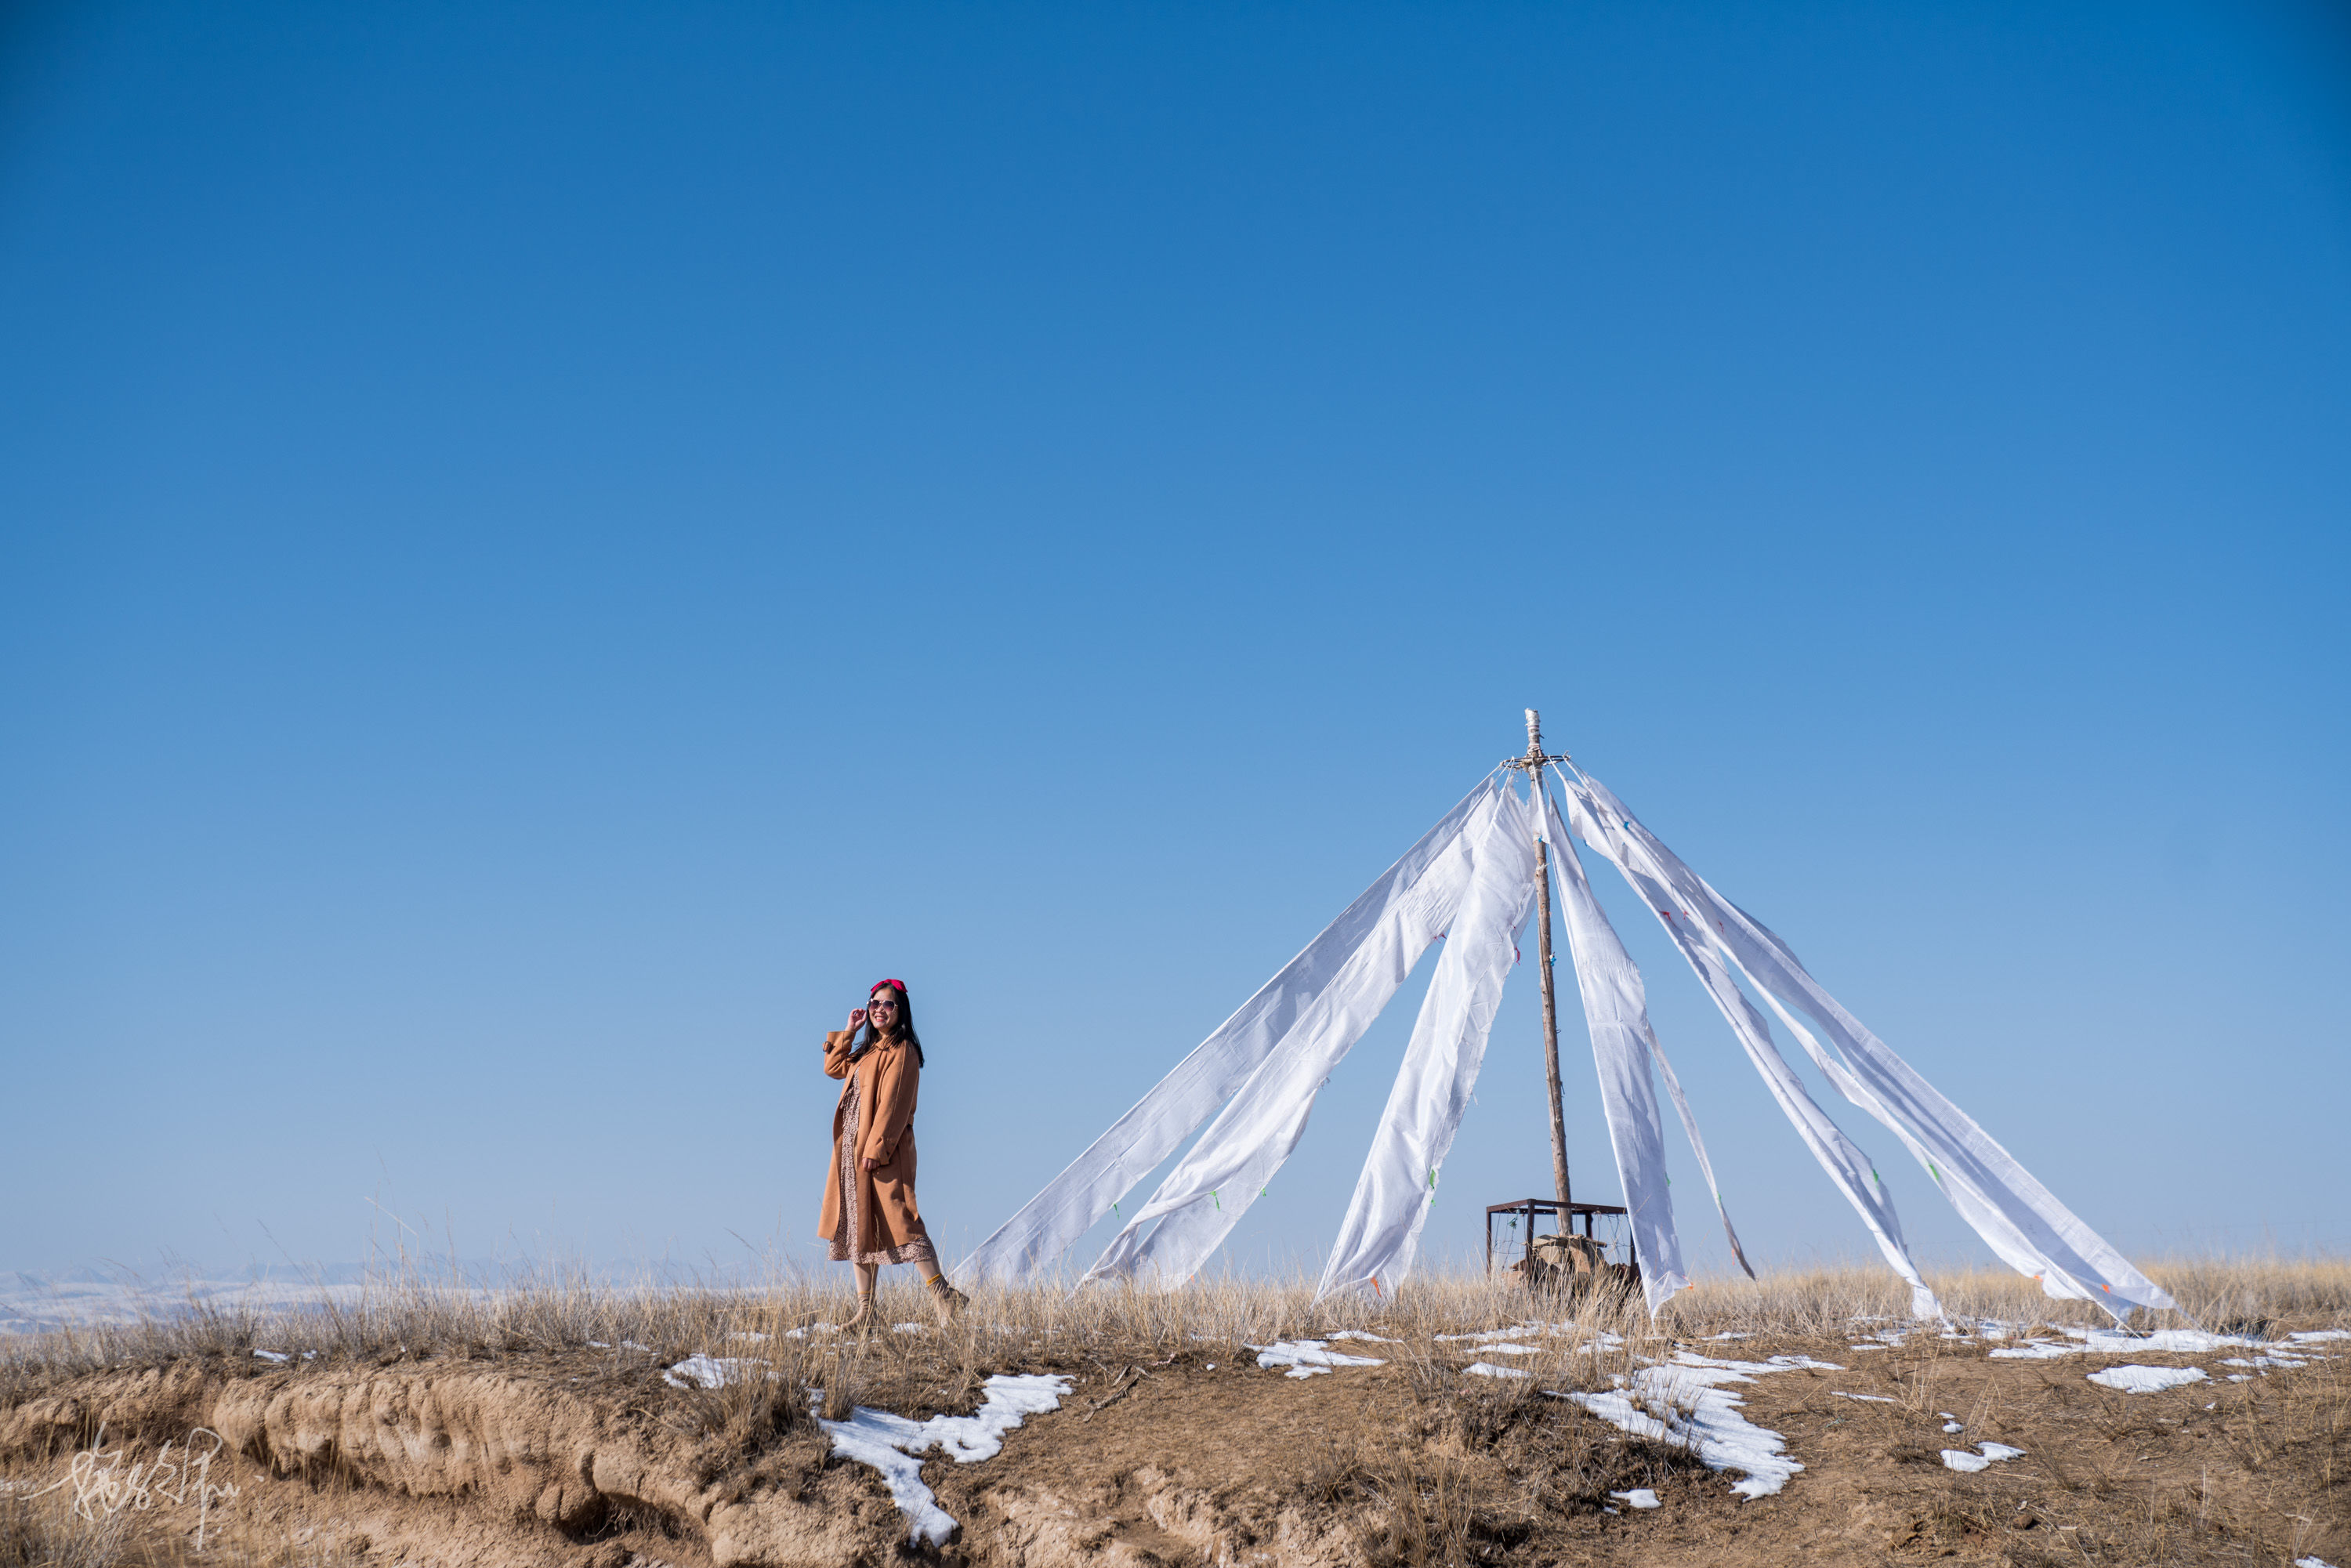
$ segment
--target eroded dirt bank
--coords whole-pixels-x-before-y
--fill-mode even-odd
[[[746,1444],[713,1396],[664,1385],[658,1363],[587,1356],[490,1366],[453,1357],[389,1366],[291,1364],[250,1372],[219,1358],[61,1380],[0,1413],[0,1460],[17,1492],[64,1482],[97,1443],[148,1464],[201,1427],[221,1437],[208,1526],[257,1561],[559,1565],[851,1564],[922,1558],[1019,1568],[1190,1563],[1631,1563],[1689,1560],[1728,1564],[2123,1562],[2244,1563],[2346,1558],[2346,1359],[2231,1382],[2216,1358],[2147,1356],[2159,1364],[2211,1364],[2209,1381],[2147,1396],[2090,1385],[2091,1362],[2001,1360],[1924,1336],[1914,1344],[1863,1352],[1844,1343],[1739,1343],[1738,1355],[1796,1350],[1838,1366],[1778,1372],[1740,1389],[1750,1418],[1782,1434],[1802,1469],[1780,1493],[1747,1500],[1682,1451],[1635,1440],[1537,1385],[1463,1375],[1469,1354],[1387,1348],[1385,1364],[1293,1381],[1227,1345],[1138,1364],[1071,1363],[1069,1400],[1008,1436],[1001,1455],[972,1466],[934,1457],[922,1474],[962,1529],[942,1550],[914,1549],[877,1472],[831,1457],[830,1440],[795,1410]],[[161,1547],[183,1549],[197,1521],[194,1505],[167,1501],[128,1515]],[[1971,1474],[1945,1467],[1946,1446],[2011,1444],[2024,1455]],[[1639,1510],[1613,1493],[1650,1489],[1659,1506]]]
[[[623,1563],[633,1552],[684,1563],[851,1563],[864,1560],[890,1521],[868,1499],[831,1495],[851,1479],[824,1474],[821,1439],[810,1433],[778,1446],[761,1465],[720,1467],[698,1446],[606,1395],[576,1395],[543,1376],[465,1370],[287,1369],[252,1378],[225,1377],[185,1363],[160,1370],[93,1375],[22,1404],[0,1420],[0,1450],[16,1468],[54,1469],[97,1445],[159,1455],[165,1441],[186,1447],[199,1428],[218,1434],[224,1453],[211,1467],[239,1490],[214,1506],[232,1517],[298,1517],[332,1537],[345,1553],[465,1564]]]

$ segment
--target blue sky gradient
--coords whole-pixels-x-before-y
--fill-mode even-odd
[[[1270,975],[1507,751],[1525,706],[1703,874],[1782,934],[1843,1001],[2129,1249],[2351,1247],[2343,1197],[2346,503],[2351,495],[2351,27],[2320,5],[182,6],[98,4],[12,11],[0,47],[0,1040],[9,1081],[0,1269],[354,1259],[386,1207],[467,1257],[809,1260],[831,1098],[816,1043],[880,975],[906,977],[931,1055],[920,1121],[925,1209],[950,1250],[985,1234]],[[1862,1256],[1866,1243],[1655,930],[1595,864],[1759,1260]],[[1238,1268],[1310,1262],[1332,1233],[1408,1028],[1418,980],[1335,1078],[1298,1155],[1231,1244]],[[1549,1167],[1531,968],[1511,988],[1428,1241],[1467,1257],[1482,1203],[1542,1190]],[[1938,1260],[1981,1254],[1889,1137],[1821,1090]],[[1569,1011],[1570,1115],[1581,1190],[1614,1192],[1580,1025]],[[1727,1264],[1674,1133],[1692,1262]]]

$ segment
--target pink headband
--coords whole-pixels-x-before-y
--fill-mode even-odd
[[[869,1000],[873,994],[886,988],[895,989],[903,998],[906,993],[906,987],[903,981],[893,978],[886,978],[875,983],[869,990]]]

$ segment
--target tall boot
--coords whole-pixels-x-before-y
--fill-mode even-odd
[[[951,1286],[942,1273],[930,1276],[926,1281],[940,1323],[944,1325],[951,1322],[969,1302],[969,1297]]]

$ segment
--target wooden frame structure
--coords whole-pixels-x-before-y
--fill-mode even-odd
[[[1576,1215],[1583,1217],[1583,1234],[1587,1239],[1593,1239],[1593,1220],[1595,1216],[1625,1216],[1630,1211],[1624,1207],[1531,1197],[1486,1207],[1486,1271],[1490,1274],[1493,1266],[1494,1240],[1492,1227],[1497,1215],[1524,1216],[1527,1227],[1526,1237],[1530,1257],[1535,1236],[1535,1225],[1538,1215],[1551,1215],[1563,1232],[1573,1234]],[[1637,1249],[1628,1228],[1625,1237],[1627,1262],[1638,1268]]]

